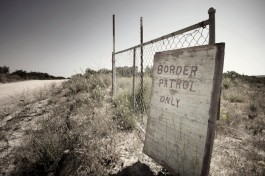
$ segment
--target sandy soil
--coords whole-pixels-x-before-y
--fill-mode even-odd
[[[30,81],[25,81],[10,83],[0,83],[0,107],[2,107],[8,104],[12,101],[13,97],[16,97],[24,93],[29,93],[35,89],[43,88],[43,87],[51,85],[53,83],[60,83],[64,81],[65,80],[28,80]]]

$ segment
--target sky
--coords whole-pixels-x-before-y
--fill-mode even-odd
[[[12,71],[20,69],[28,71],[36,71],[48,73],[55,76],[61,76],[68,77],[74,74],[84,72],[86,68],[96,69],[105,68],[111,69],[112,37],[112,15],[115,14],[116,28],[116,51],[122,50],[140,44],[140,17],[143,17],[143,37],[145,42],[161,36],[178,30],[208,19],[208,9],[213,6],[216,10],[216,43],[225,42],[225,53],[224,72],[229,71],[235,71],[241,74],[250,75],[265,75],[265,60],[264,56],[265,46],[264,42],[265,40],[265,0],[199,0],[113,0],[0,0],[0,66],[9,66]]]

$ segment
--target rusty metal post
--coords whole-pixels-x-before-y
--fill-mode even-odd
[[[140,45],[141,43],[140,51],[141,67],[141,80],[140,91],[140,95],[142,96],[140,96],[142,104],[141,107],[142,107],[141,110],[141,114],[143,115],[145,105],[143,104],[145,103],[144,100],[144,94],[143,90],[144,92],[143,85],[143,75],[144,77],[143,72],[143,45],[142,47],[143,41],[143,17],[141,17],[140,20]]]
[[[208,10],[209,18],[209,22],[210,20],[209,25],[209,44],[215,44],[215,16],[216,10],[212,7]]]
[[[133,101],[132,99],[133,105],[133,109],[135,112],[135,102],[136,104],[135,99],[135,81],[136,71],[135,67],[136,55],[136,48],[134,48],[133,51],[133,91],[132,89],[133,97],[132,95]]]
[[[115,59],[115,16],[113,13],[113,21],[112,19],[113,23],[113,45],[112,60],[112,94],[114,98],[116,94],[116,74]]]

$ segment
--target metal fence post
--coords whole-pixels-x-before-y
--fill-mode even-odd
[[[140,20],[140,41],[141,45],[140,50],[141,54],[140,52],[141,66],[141,78],[140,93],[141,96],[139,97],[143,100],[141,100],[142,103],[141,108],[142,106],[141,110],[142,116],[143,114],[145,105],[144,104],[144,94],[143,89],[144,91],[143,86],[143,45],[142,47],[143,41],[143,17],[141,17]]]
[[[133,101],[132,99],[133,103],[133,109],[135,112],[135,102],[136,104],[135,99],[135,82],[136,70],[135,66],[136,56],[136,48],[134,48],[133,51],[133,91],[132,89],[133,97],[132,95]]]
[[[115,97],[116,91],[116,74],[115,59],[115,16],[113,13],[113,21],[112,19],[113,23],[113,45],[112,60],[112,93],[113,97]]]
[[[209,44],[215,44],[215,16],[216,10],[212,7],[208,10],[209,18]]]
[[[113,51],[112,56],[112,93],[113,99],[115,97],[116,93],[116,72],[115,59],[115,55]]]
[[[209,44],[215,44],[215,16],[216,10],[212,7],[208,10],[209,18]],[[217,120],[221,119],[220,118],[220,110],[221,98],[219,98],[218,109]]]

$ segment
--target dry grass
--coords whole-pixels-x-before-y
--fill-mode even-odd
[[[136,121],[140,122],[138,123],[146,122],[146,119],[149,108],[151,93],[151,86],[152,82],[151,77],[145,75],[144,80],[144,86],[142,90],[140,87],[140,80],[136,78],[135,93],[135,106],[133,109],[133,99],[132,82],[132,78],[128,77],[118,77],[117,80],[117,94],[115,98],[114,99],[114,111],[115,119],[118,123],[118,127],[121,129],[126,130],[132,130],[136,125]]]
[[[142,145],[137,136],[137,132],[134,128],[137,117],[141,117],[141,109],[137,107],[134,112],[132,109],[131,78],[118,78],[118,94],[112,103],[110,95],[111,76],[107,74],[85,74],[75,76],[58,87],[54,85],[40,90],[31,96],[25,94],[18,98],[12,107],[7,107],[1,111],[0,142],[1,147],[0,174],[23,175],[90,175],[129,174],[124,167],[133,169],[133,174],[141,166],[152,175],[163,175],[162,172],[157,173],[161,168],[156,165],[147,157],[142,154]],[[221,116],[218,122],[212,157],[210,175],[265,175],[265,104],[264,97],[265,91],[263,82],[256,82],[248,78],[224,76],[222,87]],[[147,113],[150,96],[151,79],[146,77],[142,100],[138,99],[141,93],[139,89],[136,90],[136,101]],[[141,174],[146,172],[140,169]]]
[[[25,94],[18,100],[16,108],[22,107],[18,111],[18,115],[12,115],[1,128],[1,131],[16,130],[11,126],[15,126],[19,131],[18,139],[15,146],[11,147],[9,144],[11,140],[7,134],[7,150],[12,150],[14,154],[13,159],[14,166],[10,175],[106,175],[114,164],[118,156],[115,150],[116,143],[114,138],[117,131],[115,123],[112,120],[112,115],[108,113],[111,111],[109,92],[110,82],[110,75],[88,75],[80,76],[75,76],[69,81],[64,83],[59,88],[54,85],[48,88],[41,89],[36,92],[30,97]],[[33,126],[28,125],[27,130],[22,130],[24,123],[33,121],[33,119],[38,119]],[[40,113],[36,114],[33,109],[39,103],[42,105],[37,107],[42,109]],[[11,114],[11,110],[6,110],[1,114],[5,119],[7,114]],[[6,137],[1,135],[1,140]],[[0,169],[3,173],[4,166]],[[21,99],[26,100],[27,97],[27,101],[20,101]]]
[[[264,98],[265,90],[261,83],[252,80],[248,77],[243,77],[239,75],[235,78],[232,78],[228,76],[223,77],[220,119],[217,124],[217,129],[212,156],[211,171],[211,175],[265,175],[265,119],[264,108],[265,102]]]

